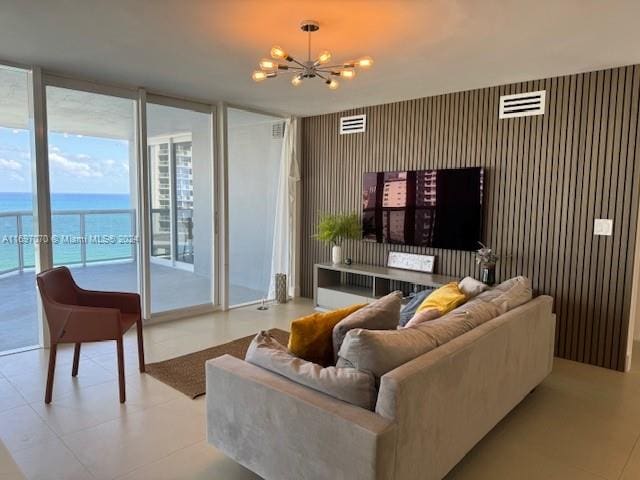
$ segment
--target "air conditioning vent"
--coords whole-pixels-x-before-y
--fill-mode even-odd
[[[281,123],[276,123],[272,125],[272,138],[275,139],[282,139],[284,135],[284,124],[283,122]]]
[[[545,111],[545,105],[546,91],[540,91],[502,96],[500,98],[500,104],[499,119],[539,115],[543,115]]]
[[[366,132],[366,114],[360,114],[362,115],[349,116],[340,118],[340,134],[348,134]]]

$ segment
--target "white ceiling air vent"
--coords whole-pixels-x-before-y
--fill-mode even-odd
[[[348,134],[366,132],[366,114],[360,114],[362,115],[349,116],[340,118],[340,134]]]
[[[540,91],[500,96],[500,102],[499,119],[539,115],[543,115],[545,111],[545,105],[546,91]]]

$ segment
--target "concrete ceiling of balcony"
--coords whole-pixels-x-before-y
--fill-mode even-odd
[[[0,9],[0,59],[41,66],[50,71],[123,86],[143,86],[160,93],[213,101],[219,100],[305,116],[406,99],[629,64],[640,63],[640,2],[636,0],[423,0],[323,0],[234,0],[112,0],[108,1],[64,0],[31,1],[4,0]],[[259,58],[267,56],[270,46],[277,43],[299,58],[306,56],[306,37],[298,28],[300,21],[309,18],[319,21],[322,29],[313,35],[312,51],[330,50],[338,61],[369,54],[376,60],[372,70],[358,75],[353,81],[343,81],[338,91],[330,91],[320,81],[312,80],[295,89],[286,77],[255,84],[249,77]],[[0,100],[5,116],[10,108],[11,87],[2,86]],[[105,116],[98,120],[107,124],[124,113],[94,105]]]
[[[132,140],[135,133],[134,120],[134,105],[133,100],[53,87],[47,89],[48,126],[50,130],[71,135],[81,135],[125,139]],[[27,127],[29,114],[28,109],[28,79],[26,71],[12,68],[0,68],[0,127],[15,129],[23,129]],[[202,113],[151,104],[147,113],[148,136],[158,136],[191,131],[194,123],[205,121]],[[231,108],[229,112],[229,124],[233,126],[242,126],[280,121],[277,117]]]

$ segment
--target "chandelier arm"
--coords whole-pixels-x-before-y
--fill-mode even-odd
[[[307,68],[306,67],[304,64],[296,60],[295,58],[291,57],[289,58],[291,58],[290,62],[296,63],[298,65],[303,69]]]
[[[329,79],[322,74],[325,72],[318,72],[316,69],[316,75],[320,78],[326,81],[329,81]]]
[[[293,70],[305,70],[305,68],[300,66],[294,65],[282,64],[278,64],[278,66],[276,70],[282,71]]]
[[[324,70],[329,69],[329,70],[333,69],[337,69],[337,68],[341,69],[348,68],[354,68],[350,66],[347,66],[352,64],[343,63],[345,64],[341,64],[333,65],[319,67],[320,70]]]

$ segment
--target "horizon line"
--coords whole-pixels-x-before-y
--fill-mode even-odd
[[[51,192],[51,194],[58,194],[81,195],[131,195],[131,192],[123,192],[125,193],[117,192],[102,192],[98,193],[92,192]],[[0,194],[33,194],[33,191],[0,191]]]

